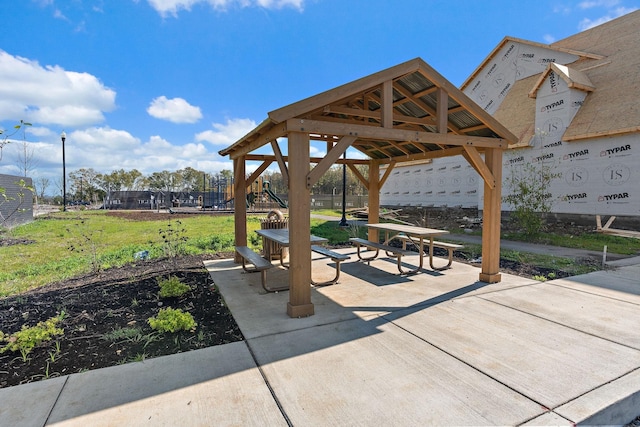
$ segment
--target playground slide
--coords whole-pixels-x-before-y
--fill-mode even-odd
[[[288,208],[288,203],[279,198],[274,192],[270,190],[270,185],[269,181],[264,181],[263,184],[263,189],[266,194],[282,208]]]

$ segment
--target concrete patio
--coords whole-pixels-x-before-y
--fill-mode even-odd
[[[489,285],[477,282],[478,268],[456,262],[452,269],[437,273],[428,271],[408,277],[398,275],[394,261],[382,259],[367,265],[352,258],[343,264],[342,280],[336,285],[312,290],[315,316],[291,320],[286,314],[287,292],[265,294],[260,284],[260,274],[247,274],[229,258],[205,263],[240,327],[247,341],[118,366],[0,390],[0,425],[297,425],[586,425],[624,425],[640,414],[640,283],[640,264],[544,283],[505,274],[501,283]],[[334,274],[328,260],[316,259],[313,263],[314,280]],[[289,280],[285,271],[272,269],[268,280],[275,283]],[[352,247],[339,251],[353,253]]]

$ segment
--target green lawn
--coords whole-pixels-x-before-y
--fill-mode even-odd
[[[150,259],[179,254],[195,254],[234,251],[234,220],[232,215],[196,215],[178,220],[165,217],[157,221],[135,221],[107,215],[104,211],[69,212],[59,212],[5,232],[9,238],[33,240],[33,243],[0,247],[0,256],[2,268],[0,272],[0,297],[15,294],[78,275],[132,262],[137,252],[148,251]],[[543,243],[601,251],[605,244],[612,253],[631,254],[640,252],[640,240],[592,233],[574,237],[546,235]],[[337,222],[311,218],[311,233],[327,238],[331,245],[348,244],[349,237],[366,237],[366,227],[338,227]],[[261,239],[254,231],[259,228],[262,216],[248,215],[247,220],[248,226],[249,246],[259,250],[262,245]],[[534,258],[524,254],[505,254],[507,256],[527,257],[525,261],[540,264],[566,263],[553,257],[538,256]],[[502,237],[516,239],[522,236],[510,235]],[[466,250],[474,257],[474,249],[470,247]],[[321,211],[325,215],[330,212]]]

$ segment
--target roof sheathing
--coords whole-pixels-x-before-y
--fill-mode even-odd
[[[606,56],[605,61],[583,60],[572,64],[572,68],[583,71],[596,89],[587,96],[584,103],[573,119],[562,139],[569,141],[622,134],[640,132],[640,114],[638,98],[640,100],[640,30],[640,10],[627,15],[554,43],[552,47],[580,49],[587,49]]]

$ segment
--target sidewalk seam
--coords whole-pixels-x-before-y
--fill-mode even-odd
[[[65,388],[69,378],[69,375],[67,375],[61,388],[57,396],[50,409],[44,422],[43,427],[47,426],[49,422],[49,420],[61,396]]]
[[[248,350],[259,372],[262,377],[264,382],[273,398],[288,426],[293,427],[293,424],[288,416],[281,403],[277,397],[275,391],[272,387],[267,378],[252,349],[248,339],[245,342]]]

